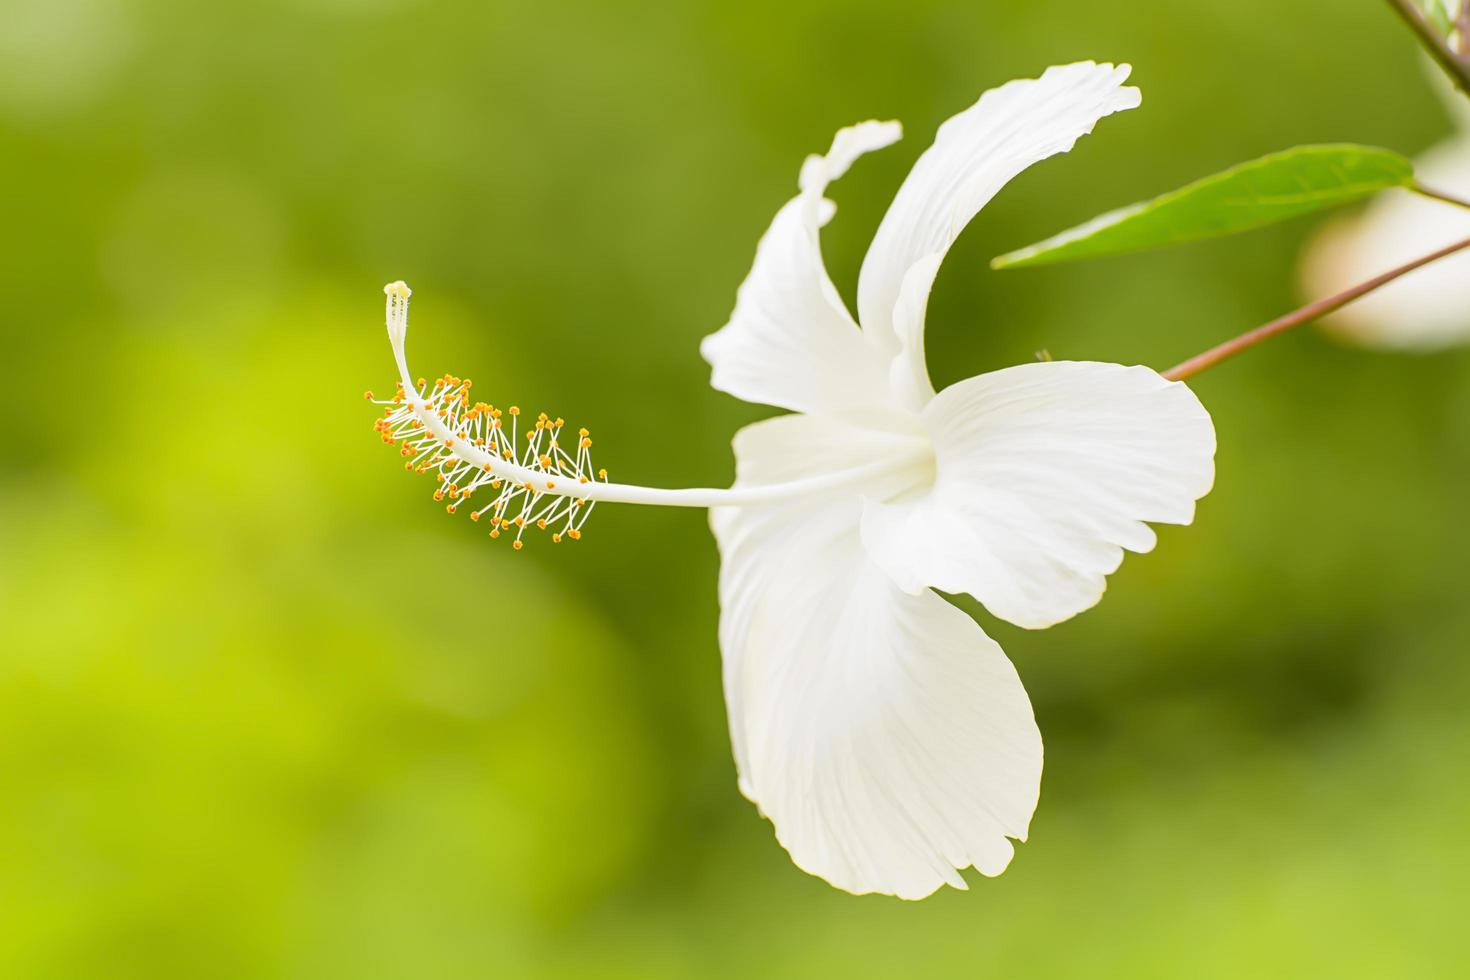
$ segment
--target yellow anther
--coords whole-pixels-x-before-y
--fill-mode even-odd
[[[555,543],[560,543],[562,536],[560,533],[552,533],[551,540]]]
[[[540,411],[527,419],[526,446],[520,450],[505,436],[501,409],[470,396],[471,381],[446,373],[428,382],[420,376],[416,384],[396,382],[391,403],[378,399],[372,389],[364,390],[364,400],[386,406],[374,426],[383,442],[399,449],[405,471],[434,475],[433,500],[445,503],[446,513],[456,514],[460,502],[468,503],[476,488],[489,484],[492,491],[488,506],[467,506],[472,522],[489,524],[490,538],[514,528],[513,547],[522,551],[522,537],[529,524],[550,534],[554,542],[581,539],[580,524],[592,508],[586,498],[573,498],[574,486],[608,478],[605,468],[593,473],[587,453],[593,443],[588,428],[579,429],[577,454],[561,446],[559,436],[567,421]],[[385,288],[389,296],[389,333],[396,346],[401,344],[406,308],[397,297],[409,295],[406,285],[398,283]],[[538,479],[506,480],[496,469],[508,465]],[[507,406],[513,419],[520,418],[520,406]],[[437,429],[435,415],[446,428]]]
[[[524,543],[520,540],[513,541],[513,548],[518,551],[522,549]]]

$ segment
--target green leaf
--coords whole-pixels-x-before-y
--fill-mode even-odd
[[[1175,191],[1100,216],[1046,240],[993,259],[992,269],[1014,268],[1124,253],[1237,233],[1360,199],[1386,188],[1413,184],[1411,161],[1392,151],[1350,144],[1302,146],[1271,154],[1197,181]]]

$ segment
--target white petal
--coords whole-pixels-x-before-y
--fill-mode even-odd
[[[730,322],[703,341],[700,352],[713,367],[711,385],[742,399],[802,411],[838,411],[887,404],[886,360],[866,343],[828,277],[820,251],[819,228],[831,218],[835,206],[822,197],[828,183],[840,176],[860,154],[891,144],[901,135],[897,123],[866,122],[838,132],[827,155],[808,157],[800,174],[801,193],[780,210],[758,247],[752,270],[740,288]]]
[[[859,320],[872,341],[890,356],[906,351],[913,362],[912,346],[922,344],[924,309],[933,275],[910,282],[915,295],[905,300],[911,310],[909,323],[900,323],[895,308],[911,270],[920,262],[931,262],[934,269],[968,222],[1008,181],[1035,162],[1066,151],[1102,117],[1140,104],[1138,89],[1123,86],[1130,68],[1086,62],[1048,69],[1040,79],[1013,81],[985,93],[976,104],[943,123],[933,145],[919,158],[887,212],[868,251],[861,270],[858,295]],[[921,353],[915,361],[922,372]],[[912,376],[912,366],[901,369]]]
[[[716,512],[711,519],[722,552],[720,633],[731,731],[742,791],[773,823],[778,838],[799,867],[851,892],[922,898],[945,883],[966,887],[956,869],[973,865],[986,875],[1000,874],[1014,853],[1009,838],[1024,839],[1038,795],[1043,748],[1025,692],[1004,653],[971,619],[933,593],[904,594],[863,553],[857,529],[860,504],[855,496]],[[743,484],[792,478],[869,461],[887,438],[808,416],[786,416],[746,428],[736,438]],[[890,484],[874,491],[889,494],[901,488]]]
[[[927,301],[943,258],[943,253],[935,253],[916,261],[904,278],[894,307],[894,328],[901,347],[889,365],[889,381],[896,404],[913,412],[921,411],[935,393],[927,371],[924,342],[924,332]]]
[[[1376,198],[1362,214],[1330,224],[1308,250],[1303,267],[1303,289],[1313,299],[1335,294],[1403,263],[1470,236],[1470,211],[1404,191],[1390,191]],[[1470,254],[1469,250],[1436,261],[1382,287],[1334,314],[1324,325],[1341,336],[1369,347],[1426,351],[1470,340]],[[1470,136],[1462,136],[1438,145],[1416,162],[1416,175],[1426,186],[1470,198]]]
[[[1089,362],[1045,362],[1009,368],[955,384],[934,397],[922,416],[934,440],[935,476],[928,491],[883,504],[877,495],[865,506],[862,529],[865,548],[902,589],[915,593],[926,586],[973,595],[998,617],[1027,628],[1041,628],[1060,622],[1095,604],[1126,549],[1140,553],[1152,549],[1156,537],[1145,521],[1186,524],[1193,519],[1195,500],[1207,493],[1213,482],[1214,431],[1208,414],[1185,384],[1167,381],[1148,368]]]

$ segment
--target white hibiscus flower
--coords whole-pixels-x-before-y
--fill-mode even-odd
[[[869,122],[840,131],[826,156],[810,156],[801,170],[799,195],[781,209],[762,241],[729,323],[702,344],[716,387],[743,399],[798,411],[750,426],[735,436],[739,491],[850,471],[860,479],[768,506],[716,507],[710,520],[722,553],[720,634],[730,726],[742,792],[759,806],[798,866],[848,891],[923,897],[945,883],[966,887],[956,868],[998,875],[1013,856],[1009,837],[1023,840],[1038,797],[1043,748],[1026,694],[1010,662],[979,626],[931,589],[970,593],[995,615],[1029,629],[1054,625],[1097,603],[1124,550],[1148,552],[1156,537],[1145,521],[1186,524],[1212,483],[1215,437],[1209,416],[1189,389],[1146,368],[1087,362],[1032,363],[984,374],[934,393],[924,364],[923,335],[927,297],[944,254],[970,219],[1011,178],[1038,160],[1066,151],[1103,116],[1139,105],[1138,90],[1122,86],[1129,68],[1085,63],[1049,69],[1040,79],[1010,82],[945,123],[901,187],[869,248],[858,283],[859,328],[824,271],[817,232],[835,211],[823,192],[860,155],[898,140],[898,124]]]
[[[470,382],[451,375],[415,382],[406,359],[408,287],[387,286],[387,322],[400,382],[376,427],[412,471],[433,473],[448,510],[463,507],[519,549],[528,530],[576,542],[596,502],[708,507],[722,556],[720,634],[729,720],[741,791],[759,806],[798,865],[846,890],[921,898],[945,883],[966,887],[958,868],[1000,874],[1012,856],[1011,838],[1024,839],[1038,796],[1043,747],[1026,694],[1005,654],[972,620],[935,592],[969,593],[1000,618],[1031,629],[1055,625],[1096,603],[1126,550],[1147,552],[1156,540],[1146,521],[1187,524],[1213,480],[1214,433],[1209,417],[1189,389],[1146,368],[1087,362],[1034,363],[983,374],[935,394],[924,363],[923,334],[927,296],[946,251],[970,219],[1005,183],[1032,163],[1067,150],[1103,116],[1139,105],[1126,68],[1086,63],[1049,69],[1040,79],[1010,82],[943,125],[898,192],[869,249],[858,284],[862,327],[849,315],[823,268],[817,231],[834,213],[823,192],[859,155],[897,140],[897,124],[867,122],[838,133],[828,154],[805,161],[798,196],[781,209],[760,245],[729,324],[703,342],[717,389],[796,412],[747,427],[734,438],[739,477],[731,489],[663,489],[613,483],[591,462],[591,436],[545,414],[524,422],[519,411],[470,400]]]

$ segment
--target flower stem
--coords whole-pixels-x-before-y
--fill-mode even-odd
[[[1393,8],[1417,36],[1421,43],[1452,78],[1463,93],[1470,97],[1470,58],[1451,49],[1446,39],[1441,36],[1413,0],[1388,0],[1389,5]],[[1465,40],[1461,37],[1462,47]]]
[[[1433,188],[1428,187],[1416,181],[1408,188],[1420,195],[1470,210],[1470,200]],[[1467,4],[1467,9],[1470,9],[1470,4]]]
[[[1314,302],[1256,328],[1187,360],[1163,373],[1163,377],[1177,381],[1192,377],[1270,338],[1335,311],[1368,293],[1414,270],[1447,256],[1470,247],[1470,237],[1420,257],[1339,293]]]

